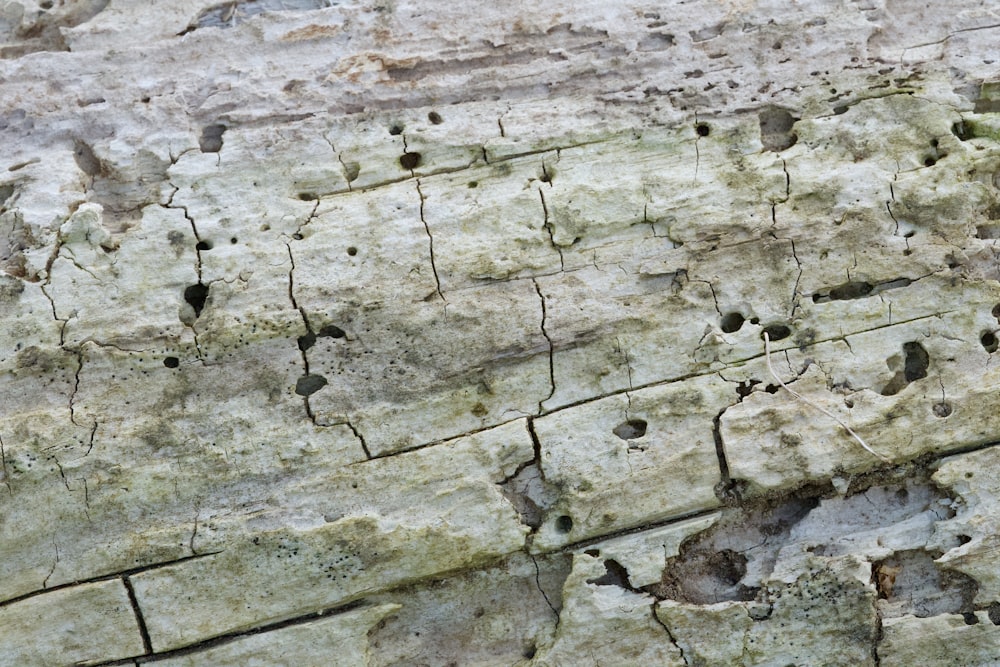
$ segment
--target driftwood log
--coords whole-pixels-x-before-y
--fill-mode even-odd
[[[756,2],[739,0],[490,2],[266,0],[235,1],[5,0],[0,17],[0,665],[883,665],[985,665],[1000,658],[1000,360],[1000,11],[989,2],[918,3],[895,0]]]

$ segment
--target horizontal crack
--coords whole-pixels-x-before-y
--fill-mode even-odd
[[[242,638],[306,623],[335,614],[341,614],[358,608],[364,605],[366,599],[362,598],[321,609],[281,621],[263,624],[244,631],[224,634],[168,651],[124,659],[95,663],[94,667],[109,667],[134,663],[142,664],[167,658],[188,655],[235,641]],[[574,552],[586,547],[623,536],[638,534],[696,518],[708,516],[719,511],[721,507],[681,514],[668,519],[610,532],[552,549],[526,553],[536,565],[536,584],[540,571],[537,565],[537,557],[560,553]],[[521,549],[496,556],[471,568],[460,568],[431,574],[419,580],[386,587],[369,593],[390,594],[401,591],[411,591],[413,586],[425,581],[439,580],[443,577],[494,567],[516,554],[525,552]],[[0,607],[40,594],[79,584],[116,579],[133,575],[140,572],[211,555],[203,554],[96,578],[71,583],[36,592],[1,603]],[[947,452],[923,461],[922,465],[926,468],[936,461],[947,457],[1000,445],[1000,440],[988,443]],[[865,476],[875,485],[880,478],[877,471],[869,471]],[[907,462],[883,467],[883,469],[905,469]],[[543,595],[558,619],[558,612],[542,590]],[[863,488],[852,489],[852,495],[863,492]]]
[[[367,192],[409,181],[427,177],[460,173],[479,166],[495,166],[499,164],[537,155],[585,146],[602,144],[615,142],[618,137],[614,135],[612,138],[550,147],[507,155],[487,162],[485,157],[477,158],[462,166],[456,167],[443,167],[435,169],[426,169],[421,165],[420,174],[415,173],[412,169],[410,174],[391,179],[382,180],[362,187],[357,187],[348,182],[346,189],[338,189],[328,192],[318,193],[318,197],[324,199]],[[338,153],[339,157],[344,154]]]
[[[533,555],[546,555],[554,553],[564,553],[573,552],[598,543],[625,536],[634,535],[668,526],[693,519],[706,517],[720,511],[724,508],[720,505],[707,509],[696,510],[670,517],[666,519],[617,530],[586,538],[581,540],[545,550],[532,551]]]
[[[364,599],[322,609],[289,619],[259,626],[244,631],[217,636],[206,640],[168,651],[153,653],[149,651],[147,655],[136,657],[96,663],[89,663],[94,667],[109,667],[121,665],[142,664],[147,662],[158,661],[169,658],[186,656],[212,648],[231,643],[242,638],[298,625],[329,616],[348,612],[363,606]],[[148,637],[144,637],[144,642],[148,641]]]
[[[538,414],[528,416],[534,418],[547,416],[552,414],[598,401],[609,397],[622,395],[645,389],[659,387],[719,373],[720,369],[690,373],[653,381],[631,387],[626,387],[576,401],[548,410],[544,410]],[[494,429],[525,417],[517,417],[512,419],[495,423],[484,427],[466,431],[394,451],[372,455],[369,460],[375,460],[421,450],[460,438],[466,437]],[[807,350],[818,345],[829,342],[843,340],[848,337],[885,328],[899,326],[917,321],[934,318],[954,311],[944,311],[939,314],[923,316],[860,330],[838,336],[818,340],[804,346],[792,345],[788,347],[772,350],[772,354],[792,349]],[[727,368],[766,358],[763,352],[761,354],[734,360],[726,363]],[[367,461],[359,461],[348,465],[364,465]],[[342,424],[347,422],[336,422]]]
[[[920,279],[900,278],[876,283],[864,281],[852,281],[824,290],[818,291],[811,296],[814,303],[825,303],[838,300],[849,300],[872,297],[889,290],[906,287]]]
[[[29,592],[0,602],[0,608],[12,605],[30,598],[79,585],[112,580],[137,574],[151,570],[193,560],[208,557],[222,552],[220,550],[192,555],[168,561],[164,561],[121,571],[73,581]]]

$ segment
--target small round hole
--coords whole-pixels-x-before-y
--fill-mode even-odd
[[[778,324],[772,324],[763,329],[761,336],[763,338],[764,334],[767,334],[769,340],[774,341],[781,340],[788,337],[791,333],[790,328],[784,325]]]
[[[231,237],[230,239],[230,243],[233,244],[237,244],[238,242],[238,238],[236,237]]]
[[[318,198],[316,194],[308,192],[302,192],[297,194],[298,200],[307,201],[314,201]]]
[[[185,301],[194,309],[195,318],[199,317],[206,304],[209,293],[209,287],[201,283],[197,283],[186,287],[183,294]]]
[[[346,332],[342,329],[334,325],[330,324],[325,326],[320,329],[318,335],[322,337],[339,338],[343,338],[346,336]]]
[[[196,243],[196,250],[201,251],[207,251],[212,249],[213,247],[212,243],[208,241],[200,241]]]
[[[298,337],[297,341],[298,347],[301,351],[305,351],[311,348],[315,344],[317,336],[311,330],[307,333]]]
[[[709,136],[710,132],[710,127],[704,123],[700,123],[696,125],[695,129],[698,136],[703,137]]]
[[[403,131],[402,125],[394,124],[389,129],[389,134],[395,136],[400,135]]]
[[[163,358],[163,363],[165,367],[170,368],[175,368],[179,367],[179,360],[177,357],[170,356]]]
[[[936,164],[936,160],[933,156],[929,156],[925,158],[923,162],[924,166],[929,167],[933,166]]]
[[[959,534],[955,536],[958,540],[960,545],[966,544],[973,539],[968,535],[963,534]]]
[[[558,532],[565,533],[571,532],[573,528],[573,521],[571,517],[567,515],[561,515],[556,520],[555,527]]]
[[[227,128],[221,124],[213,124],[203,128],[199,141],[200,150],[204,153],[216,153],[220,152],[223,146],[223,135]]]
[[[949,403],[945,402],[941,402],[934,405],[932,409],[935,416],[942,418],[948,417],[952,412],[952,408]]]
[[[980,341],[985,350],[990,353],[996,352],[1000,345],[996,336],[993,332],[986,332],[981,335]]]
[[[468,184],[468,188],[471,189],[478,187],[478,182],[476,181],[470,181]]]
[[[988,617],[990,621],[993,625],[1000,625],[1000,602],[996,601],[991,602],[987,610]]]
[[[355,247],[352,246],[347,248],[347,254],[352,257],[357,255],[358,251],[359,250]]]
[[[320,375],[311,374],[300,377],[296,383],[295,393],[302,396],[309,396],[324,387],[327,383],[326,378]]]
[[[720,326],[721,330],[725,333],[733,333],[739,331],[745,320],[741,313],[736,312],[726,314],[722,319]]]
[[[404,169],[411,170],[415,169],[421,163],[421,154],[417,152],[408,152],[399,157],[399,163]]]
[[[613,433],[622,440],[628,440],[641,438],[645,435],[647,428],[647,422],[640,419],[632,419],[624,422],[613,429]]]
[[[432,111],[428,113],[428,119],[432,124],[437,125],[441,124],[443,121],[442,117],[436,111]]]

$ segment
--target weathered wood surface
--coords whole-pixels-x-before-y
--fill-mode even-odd
[[[1000,263],[1000,15],[990,2],[603,2],[491,3],[278,1],[137,3],[117,0],[16,1],[0,4],[0,375],[0,664],[633,665],[970,665],[1000,660],[1000,569],[996,564],[1000,423]],[[798,394],[835,415],[843,425],[787,392],[768,369],[763,333],[771,338],[773,371]],[[879,456],[867,452],[842,426],[849,425]]]

